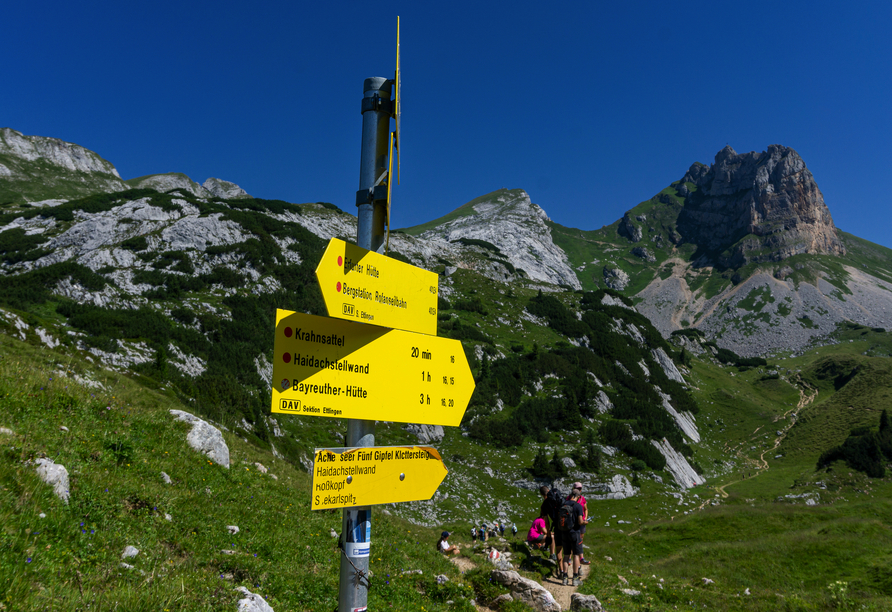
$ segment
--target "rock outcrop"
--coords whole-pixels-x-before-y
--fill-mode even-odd
[[[417,438],[419,443],[424,444],[436,443],[443,439],[445,432],[442,426],[438,425],[412,424],[406,424],[405,428],[409,433],[414,434]]]
[[[94,173],[109,174],[120,179],[118,172],[112,164],[93,152],[81,146],[54,138],[35,136],[26,136],[15,130],[8,128],[0,128],[0,154],[7,154],[29,162],[41,160],[68,170],[86,173]],[[122,183],[118,190],[126,188]]]
[[[666,469],[672,476],[675,481],[681,488],[686,489],[702,484],[704,481],[690,465],[682,454],[676,451],[665,438],[661,441],[652,440],[651,442],[661,453],[667,461]]]
[[[191,424],[192,428],[187,436],[187,442],[191,448],[206,455],[213,461],[229,469],[230,463],[229,450],[220,430],[201,419],[189,413],[178,410],[170,410],[171,414],[178,420]]]
[[[70,495],[69,488],[69,477],[67,469],[63,465],[54,463],[52,459],[48,458],[38,458],[34,462],[38,476],[46,483],[53,487],[53,491],[63,502],[68,503]]]
[[[527,193],[519,189],[510,190],[504,189],[489,194],[467,204],[450,214],[447,219],[422,233],[421,238],[437,238],[452,242],[463,239],[484,241],[498,248],[501,255],[517,269],[522,270],[532,279],[579,289],[581,285],[563,250],[553,243],[550,227],[546,223],[550,219],[538,205],[532,203]]]
[[[605,612],[601,603],[594,595],[584,595],[577,593],[573,593],[571,596],[571,602],[570,611],[577,611]]]
[[[246,191],[234,183],[220,179],[214,178],[209,178],[201,185],[210,195],[225,199],[230,199],[250,197]]]
[[[779,261],[800,253],[844,255],[846,250],[838,236],[829,211],[813,176],[797,152],[781,145],[770,145],[766,152],[737,154],[729,145],[719,151],[712,166],[707,169],[701,164],[694,164],[682,179],[682,183],[693,183],[696,187],[685,199],[685,204],[678,218],[678,228],[684,242],[695,244],[719,265],[736,268],[751,262]]]
[[[534,609],[540,612],[560,612],[561,607],[555,600],[552,594],[540,584],[530,579],[522,577],[516,571],[495,570],[491,571],[491,580],[509,588],[514,599],[519,599]]]
[[[635,495],[638,492],[625,476],[620,474],[616,474],[608,481],[604,483],[597,483],[589,485],[587,489],[593,493],[587,494],[587,498],[594,499],[611,499],[616,500],[628,498]]]
[[[627,287],[630,281],[629,275],[623,270],[618,268],[605,266],[603,270],[604,280],[606,286],[617,291],[622,291]]]
[[[0,201],[18,201],[35,202],[55,198],[65,200],[101,192],[113,192],[128,189],[113,165],[95,153],[81,146],[54,138],[35,136],[28,136],[9,128],[0,128]]]

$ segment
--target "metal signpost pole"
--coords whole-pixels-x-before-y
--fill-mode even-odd
[[[376,252],[384,244],[387,191],[387,158],[390,129],[392,81],[379,77],[365,79],[362,103],[362,141],[360,179],[356,200],[358,212],[357,246]],[[371,530],[371,509],[367,506],[345,509],[343,513],[342,532],[342,544],[345,550],[340,562],[339,612],[359,612],[367,609]],[[374,420],[349,419],[346,447],[374,447]]]

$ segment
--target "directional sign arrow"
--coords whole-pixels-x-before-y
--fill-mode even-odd
[[[430,499],[448,472],[438,451],[434,448],[417,446],[401,447],[385,447],[316,449],[313,473],[311,510],[393,503]]]
[[[461,343],[456,340],[282,310],[277,310],[274,350],[272,412],[299,415],[387,421],[452,426],[459,425],[475,386]]]
[[[330,317],[363,322],[436,336],[437,320],[438,275],[432,272],[333,238],[329,243],[315,272]]]

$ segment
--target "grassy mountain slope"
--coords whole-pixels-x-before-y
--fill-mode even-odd
[[[231,469],[215,465],[183,444],[188,427],[171,421],[167,409],[189,409],[170,396],[71,356],[0,335],[0,395],[5,410],[2,424],[15,432],[0,438],[0,515],[3,519],[0,577],[7,609],[73,610],[117,604],[130,610],[184,609],[233,610],[239,585],[263,596],[275,609],[330,610],[336,605],[338,560],[329,530],[340,530],[340,513],[309,512],[309,476],[229,432],[223,432],[231,451]],[[736,474],[719,477],[682,499],[665,495],[644,478],[641,495],[625,500],[590,500],[592,519],[586,538],[592,573],[580,591],[597,595],[608,609],[822,610],[857,604],[863,610],[881,610],[892,604],[892,559],[885,552],[892,543],[890,478],[870,479],[840,468],[819,476],[834,497],[810,508],[797,499],[777,501],[759,483],[786,469],[780,461],[749,479],[721,488],[723,481],[740,479]],[[486,603],[500,593],[488,583],[486,571],[463,576],[433,549],[436,530],[407,524],[378,508],[375,512],[370,606],[435,610],[470,609],[465,596]],[[741,431],[773,418],[764,402],[796,399],[783,384],[767,385],[752,403],[705,401],[702,417],[726,432],[714,442],[734,442]],[[751,369],[736,376],[708,360],[693,359],[693,374],[702,392],[715,399],[721,383],[732,397],[746,388]],[[69,468],[71,501],[64,505],[25,462],[45,454]],[[447,524],[471,561],[483,565],[482,549],[471,549],[465,520]],[[492,487],[482,480],[463,490],[485,501],[503,496],[505,482]],[[526,510],[516,521],[522,533],[539,505],[534,493],[527,492]],[[122,549],[129,544],[141,550],[129,570],[120,567]],[[889,346],[886,337],[873,336],[840,346],[856,350],[858,343]],[[439,588],[432,577],[444,572],[452,581]],[[505,454],[490,450],[490,465],[498,466]],[[710,504],[719,490],[729,495],[719,507]],[[529,563],[525,574],[536,578],[539,564]],[[162,483],[161,470],[172,476],[173,484]],[[443,452],[450,469],[459,460]],[[631,586],[642,594],[630,596],[621,591]],[[823,363],[826,357],[813,355],[801,358]],[[227,525],[239,525],[239,534],[229,535]],[[401,573],[420,568],[422,575]],[[270,468],[264,475],[255,464]]]

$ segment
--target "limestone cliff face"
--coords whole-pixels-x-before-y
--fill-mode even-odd
[[[112,164],[86,148],[54,138],[35,136],[28,136],[9,128],[0,128],[0,201],[22,201],[33,202],[56,198],[68,199],[85,196],[93,193],[122,191],[128,188]]]
[[[149,188],[164,192],[174,189],[181,189],[199,198],[217,197],[226,199],[251,197],[240,187],[234,183],[220,179],[214,178],[207,179],[204,184],[200,185],[182,173],[167,173],[146,176],[128,180],[127,185],[136,188]]]
[[[8,128],[0,128],[0,154],[8,154],[27,161],[34,161],[42,159],[54,165],[73,171],[110,174],[120,179],[118,172],[113,165],[95,153],[83,147],[54,138],[35,136],[26,136],[15,130]]]
[[[693,183],[697,188],[687,193],[683,209],[678,219],[678,229],[684,241],[696,244],[723,266],[738,267],[750,262],[779,261],[800,253],[844,255],[845,249],[837,234],[832,218],[813,176],[798,153],[791,148],[771,144],[765,152],[738,154],[728,145],[716,155],[714,164],[708,168],[702,164],[694,164],[682,179],[682,183]]]
[[[566,254],[553,241],[550,228],[546,223],[549,219],[546,213],[537,205],[532,203],[527,193],[519,189],[509,190],[503,189],[478,199],[460,214],[419,235],[425,239],[438,239],[454,242],[464,239],[481,240],[495,245],[513,266],[524,271],[531,279],[556,284],[562,284],[578,289],[581,285],[576,275],[570,267]]]

